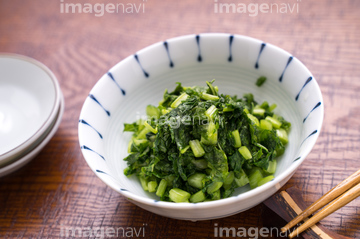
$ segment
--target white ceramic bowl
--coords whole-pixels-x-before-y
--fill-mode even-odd
[[[0,54],[0,166],[8,163],[26,152],[39,138],[45,134],[57,116],[61,98],[60,88],[56,79],[52,72],[45,66],[41,63],[31,58],[13,54]]]
[[[49,142],[56,132],[61,122],[62,116],[63,115],[65,106],[64,101],[62,94],[61,93],[60,104],[57,110],[57,114],[54,120],[48,129],[44,134],[44,135],[37,140],[32,146],[29,150],[29,152],[27,152],[21,155],[12,162],[9,164],[0,167],[0,177],[3,177],[19,169],[24,166],[37,156],[41,151],[47,144]]]
[[[275,46],[249,37],[225,34],[200,34],[174,38],[150,46],[125,59],[116,65],[98,81],[85,101],[80,117],[78,131],[80,144],[84,158],[92,170],[101,180],[135,204],[149,211],[172,218],[191,220],[203,220],[224,217],[244,211],[260,203],[273,194],[288,181],[313,147],[320,132],[324,112],[322,96],[318,84],[307,68],[297,59],[287,52]],[[242,95],[251,92],[260,103],[264,100],[278,105],[276,112],[292,123],[288,144],[284,155],[279,158],[274,180],[252,190],[246,187],[236,190],[232,197],[216,201],[199,203],[180,203],[162,202],[154,195],[144,191],[135,176],[128,178],[122,173],[127,164],[122,159],[127,156],[127,146],[132,134],[123,132],[123,122],[131,123],[144,114],[146,105],[157,104],[162,99],[164,88],[173,89],[176,82],[182,82],[184,86],[203,85],[205,81],[215,79],[221,93]],[[267,81],[261,88],[254,85],[259,76],[267,76]]]

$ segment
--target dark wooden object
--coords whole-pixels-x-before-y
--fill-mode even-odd
[[[291,187],[284,191],[279,192],[274,195],[270,198],[265,201],[264,204],[280,216],[287,222],[291,221],[294,218],[302,211],[307,208],[307,207],[303,200],[301,193],[299,189],[295,187]],[[337,234],[332,231],[321,225],[321,223],[317,223],[316,225],[305,231],[299,235],[306,239],[349,239],[351,238]],[[287,235],[295,229],[297,227],[290,229],[287,233]]]

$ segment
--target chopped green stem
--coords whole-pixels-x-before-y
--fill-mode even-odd
[[[271,112],[278,106],[276,104],[272,104],[269,108],[269,112],[270,110]]]
[[[264,101],[260,106],[261,108],[266,109],[270,106],[269,105],[267,101]]]
[[[148,140],[146,139],[134,139],[133,142],[136,146],[140,146],[138,145],[148,142]]]
[[[247,114],[248,118],[256,125],[259,126],[259,122],[258,118],[257,118],[251,114]]]
[[[217,96],[218,95],[216,89],[211,85],[213,84],[207,81],[206,82],[206,83],[210,89],[210,90],[212,94],[213,95]],[[215,87],[217,87],[216,85]]]
[[[264,119],[267,120],[270,122],[271,122],[272,126],[277,129],[280,128],[282,123],[278,120],[273,117],[269,116],[268,116]]]
[[[218,190],[222,187],[223,183],[224,182],[213,182],[208,186],[207,191],[207,193],[211,194]]]
[[[241,147],[241,140],[240,135],[238,130],[234,130],[236,131],[232,131],[232,135],[234,139],[234,147],[238,148]]]
[[[205,115],[211,119],[214,119],[214,117],[217,111],[217,109],[215,105],[212,105],[206,110]]]
[[[158,132],[157,127],[155,130],[150,124],[149,125],[147,121],[145,121],[144,124],[146,128],[150,131],[155,134]]]
[[[269,176],[268,176],[264,178],[259,181],[257,186],[260,186],[274,179],[274,177],[275,176],[271,175]]]
[[[174,188],[169,191],[169,197],[172,201],[177,203],[184,202],[188,202],[189,197],[190,199],[191,194],[185,191],[178,188]]]
[[[223,112],[230,112],[234,111],[234,109],[229,107],[225,107],[224,109],[223,107]]]
[[[206,93],[202,93],[201,96],[202,99],[207,100],[217,100],[220,98],[218,96],[212,95]]]
[[[196,173],[192,175],[187,179],[187,180],[190,186],[192,186],[196,188],[202,189],[203,188],[203,184],[202,180],[206,177],[206,175],[201,173]]]
[[[156,181],[152,181],[148,182],[148,191],[151,192],[156,192],[157,185],[158,185]]]
[[[249,182],[250,186],[252,189],[257,187],[258,186],[258,182],[262,179],[263,179],[263,177],[260,169],[258,168],[256,168],[250,173],[249,178]]]
[[[146,139],[146,134],[150,132],[150,130],[146,127],[144,127],[137,136],[136,139]]]
[[[276,132],[276,133],[280,140],[283,144],[287,144],[288,142],[288,137],[287,133],[285,129],[279,128],[281,129],[277,129]]]
[[[179,153],[184,154],[190,147],[190,145],[187,146],[179,151],[181,152]]]
[[[159,119],[160,115],[160,111],[159,108],[152,105],[148,105],[146,108],[146,114],[151,118]]]
[[[265,110],[266,109],[260,108],[254,108],[253,111],[253,115],[264,116]]]
[[[221,193],[219,188],[218,190],[212,193],[212,198],[210,199],[214,200],[218,200],[221,199]]]
[[[260,128],[267,130],[272,130],[272,126],[271,122],[263,119],[261,119],[260,122]]]
[[[197,168],[201,170],[204,169],[208,168],[208,164],[206,160],[204,159],[201,159],[197,160],[192,160],[192,162]]]
[[[201,202],[205,200],[206,198],[206,197],[203,191],[201,190],[191,196],[190,198],[190,202],[195,203]]]
[[[201,138],[201,142],[206,145],[213,145],[217,144],[217,140],[218,134],[216,127],[216,124],[212,121],[208,124],[207,135],[206,133],[206,138],[202,137]]]
[[[234,172],[232,171],[231,170],[225,179],[224,182],[224,186],[227,185],[231,185],[234,180]]]
[[[264,150],[267,152],[269,152],[267,148],[259,143],[256,143],[255,145]]]
[[[189,95],[185,93],[181,94],[171,105],[172,109],[173,108],[179,107],[177,106],[179,105],[189,97]]]
[[[162,115],[164,115],[170,112],[170,111],[166,109],[162,109],[161,111]]]
[[[276,160],[273,160],[269,161],[269,164],[267,169],[266,172],[270,174],[274,174],[276,170],[277,162]]]
[[[245,172],[243,172],[245,171],[241,169],[239,177],[235,177],[234,180],[236,184],[238,187],[242,187],[249,183],[249,179]]]
[[[199,140],[195,139],[197,140],[193,140],[189,141],[189,144],[196,158],[197,157],[202,157],[205,153],[205,152],[200,143]]]
[[[251,152],[249,150],[246,146],[241,146],[238,150],[242,156],[246,159],[247,159],[247,160],[252,158]]]
[[[139,177],[140,181],[140,182],[142,186],[145,191],[148,191],[148,181],[143,177]]]
[[[128,146],[127,152],[130,153],[131,153],[131,149],[133,141],[133,138],[129,141]]]
[[[157,189],[156,194],[157,196],[162,197],[164,194],[168,184],[167,181],[168,180],[162,179],[160,182],[160,183]]]

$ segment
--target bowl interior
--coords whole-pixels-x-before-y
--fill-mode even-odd
[[[224,34],[202,34],[198,36],[192,35],[169,40],[165,43],[157,43],[127,58],[114,67],[100,79],[85,102],[80,116],[79,133],[80,144],[85,158],[92,170],[97,173],[99,177],[114,189],[136,200],[147,198],[154,200],[158,199],[155,195],[144,192],[136,177],[127,178],[123,173],[126,163],[123,159],[128,155],[127,148],[132,133],[123,133],[123,123],[130,123],[145,116],[145,107],[149,104],[157,105],[161,99],[165,88],[171,90],[175,88],[175,82],[181,82],[184,86],[205,85],[205,81],[215,79],[215,83],[219,88],[220,93],[241,96],[245,93],[253,93],[257,102],[265,101],[278,104],[275,111],[293,124],[289,136],[289,143],[283,156],[279,157],[275,180],[286,177],[293,173],[309,152],[314,144],[321,127],[323,115],[323,109],[321,93],[315,80],[301,62],[286,52],[276,47],[251,38]],[[259,76],[266,76],[267,80],[263,86],[258,87],[254,84]],[[235,195],[250,190],[247,186],[234,192]]]
[[[24,57],[13,55],[0,55],[0,135],[0,161],[8,159],[8,153],[23,144],[35,135],[46,123],[52,114],[56,111],[57,91],[56,87],[52,78],[46,70],[34,61]]]

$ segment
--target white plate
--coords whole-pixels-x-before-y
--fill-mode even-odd
[[[36,156],[40,153],[40,152],[46,145],[54,135],[56,132],[60,124],[64,110],[64,99],[61,93],[60,94],[60,103],[59,107],[56,111],[56,120],[53,126],[50,131],[47,135],[41,142],[39,145],[38,145],[27,154],[22,157],[18,159],[14,162],[4,167],[0,168],[0,177],[6,176],[7,175],[17,170],[22,167],[28,163]]]
[[[55,118],[60,104],[60,88],[54,74],[45,66],[41,63],[31,58],[23,56],[11,54],[0,54],[0,165],[3,165],[24,153],[38,138],[46,132]]]

